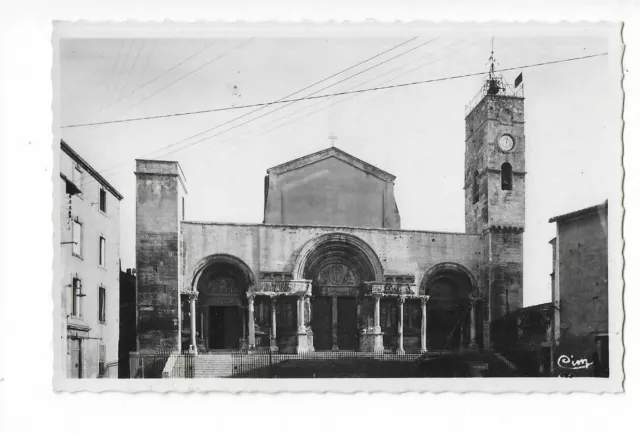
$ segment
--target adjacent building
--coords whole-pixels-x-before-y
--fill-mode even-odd
[[[588,376],[608,377],[609,373],[608,298],[608,202],[552,218],[549,221],[556,224],[556,236],[551,242],[553,250],[552,303],[554,308],[553,321],[554,360],[553,367],[555,375]]]
[[[119,333],[118,356],[119,360],[118,371],[119,378],[130,378],[130,358],[129,354],[136,351],[136,269],[127,268],[126,271],[120,270],[119,309],[119,316],[120,320],[119,327]]]
[[[60,165],[60,194],[61,199],[60,216],[60,246],[61,278],[58,283],[61,305],[59,325],[62,343],[60,347],[60,374],[69,378],[118,378],[119,291],[120,253],[120,202],[122,195],[65,142],[61,140]]]
[[[232,222],[189,221],[185,217],[187,186],[183,171],[177,161],[136,160],[136,191],[137,351],[142,352],[160,349],[202,351],[262,349],[290,353],[344,350],[372,352],[389,351],[400,353],[485,348],[492,346],[492,321],[522,307],[523,237],[525,218],[525,165],[524,100],[521,88],[513,89],[492,74],[466,112],[465,158],[460,167],[464,175],[466,232],[462,233],[404,230],[394,196],[394,175],[334,147],[267,169],[264,187],[264,222],[246,225]],[[425,185],[416,185],[416,196],[422,196]]]

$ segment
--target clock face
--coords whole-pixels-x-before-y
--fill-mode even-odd
[[[507,152],[512,150],[514,146],[514,141],[512,137],[508,135],[503,135],[499,140],[498,145],[499,143],[499,147],[502,151]]]

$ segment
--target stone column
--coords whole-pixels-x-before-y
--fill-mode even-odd
[[[311,296],[307,293],[304,297],[304,305],[305,315],[304,319],[307,336],[307,347],[310,352],[315,352],[314,344],[313,340],[314,336],[311,323],[312,319]]]
[[[472,297],[470,299],[471,304],[470,313],[470,336],[469,349],[473,349],[473,350],[477,349],[476,334],[476,299]]]
[[[421,327],[421,352],[423,353],[427,352],[427,310],[426,306],[428,298],[424,297],[421,300],[421,310],[422,314]]]
[[[248,346],[248,350],[251,351],[255,350],[256,347],[255,342],[255,326],[254,309],[254,305],[255,293],[247,293],[248,303],[248,331],[249,337]]]
[[[242,308],[241,310],[242,330],[242,339],[241,350],[247,350],[248,348],[247,333],[247,316],[246,309]]]
[[[380,318],[380,307],[381,295],[374,295],[374,317],[373,340],[373,351],[380,353],[384,352],[383,337],[381,329]]]
[[[335,295],[331,298],[332,300],[332,350],[336,351],[339,349],[338,344],[338,324],[337,320],[338,310],[338,299]]]
[[[399,296],[398,299],[398,340],[397,349],[396,353],[400,354],[404,354],[403,341],[403,323],[404,325],[403,316],[403,307],[405,300],[403,296]]]
[[[270,300],[271,302],[271,328],[270,349],[273,353],[278,351],[276,329],[277,325],[276,320],[276,305],[277,297],[273,295]]]
[[[196,311],[196,301],[198,294],[197,290],[189,293],[190,311],[190,335],[191,333],[190,349],[195,353],[197,353],[197,348],[196,325],[197,316]]]
[[[374,295],[374,302],[375,300],[374,309],[374,332],[376,333],[380,333],[381,331],[380,318],[380,303],[381,297],[379,296]]]
[[[296,349],[297,353],[305,353],[309,351],[308,342],[306,327],[304,321],[305,294],[298,294],[297,305],[297,347]]]

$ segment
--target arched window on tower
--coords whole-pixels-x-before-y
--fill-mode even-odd
[[[501,165],[501,182],[502,190],[512,190],[512,165],[506,162]]]
[[[477,179],[478,175],[478,171],[476,170],[473,175],[473,202],[474,204],[478,202],[479,200],[478,182]]]

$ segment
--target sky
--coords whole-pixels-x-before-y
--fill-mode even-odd
[[[123,268],[135,267],[135,157],[179,161],[187,178],[187,220],[260,223],[263,217],[263,180],[267,168],[331,146],[330,135],[336,136],[335,146],[396,176],[395,193],[403,229],[464,232],[464,109],[484,83],[482,75],[370,92],[254,108],[244,108],[193,115],[81,127],[64,126],[254,104],[279,100],[324,79],[333,77],[292,96],[300,97],[464,75],[487,71],[492,42],[499,69],[609,52],[608,56],[503,72],[504,79],[511,83],[520,72],[524,72],[526,155],[526,229],[524,237],[524,305],[550,301],[551,250],[548,242],[556,233],[548,218],[599,203],[615,195],[619,185],[621,95],[616,61],[617,31],[609,25],[550,26],[515,24],[508,27],[486,26],[415,28],[402,34],[316,33],[273,36],[258,34],[189,38],[164,33],[163,37],[74,39],[61,39],[59,50],[60,73],[59,96],[60,136],[121,192],[121,255]]]

